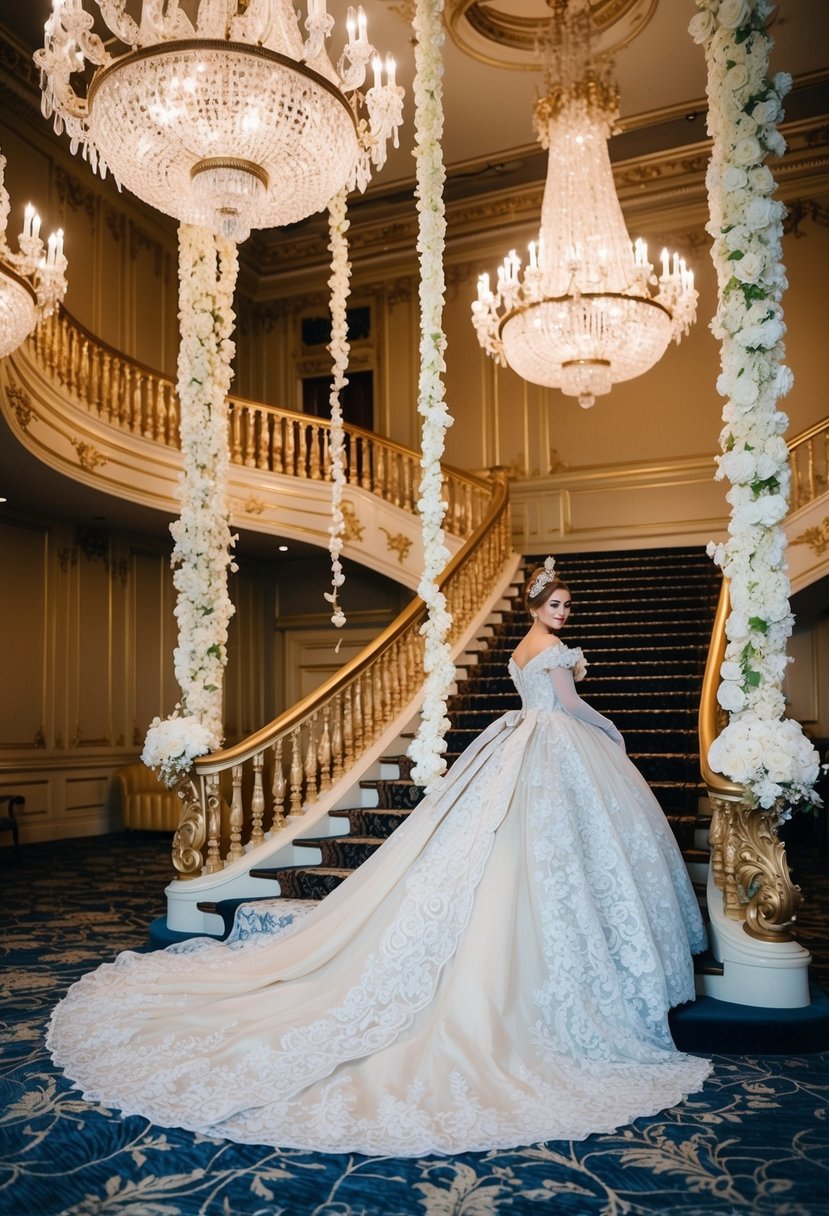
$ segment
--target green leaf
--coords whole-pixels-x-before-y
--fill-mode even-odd
[[[768,622],[762,618],[754,616],[749,618],[749,627],[755,631],[766,635],[768,631]]]
[[[759,672],[750,669],[745,672],[745,682],[750,687],[758,687],[761,683],[761,676]]]
[[[727,261],[738,261],[743,259],[745,255],[743,251],[739,250],[733,250],[728,256]]]

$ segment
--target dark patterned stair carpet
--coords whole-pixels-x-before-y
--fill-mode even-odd
[[[665,549],[608,554],[572,554],[558,564],[574,596],[574,613],[564,639],[571,646],[582,646],[589,662],[588,675],[578,689],[597,710],[611,717],[626,737],[628,752],[654,790],[684,851],[693,849],[700,792],[697,716],[701,685],[719,589],[719,575],[702,549]],[[411,762],[405,755],[384,758],[399,765],[400,778],[361,781],[362,788],[376,791],[379,806],[350,808],[333,812],[333,817],[348,820],[348,834],[304,842],[322,853],[321,863],[255,870],[254,875],[278,880],[286,898],[320,899],[336,886],[393,832],[422,798],[422,791],[410,781]],[[447,760],[449,764],[498,716],[521,705],[507,670],[508,660],[530,623],[518,599],[513,611],[505,611],[448,707]],[[543,556],[525,559],[525,571],[543,562]]]

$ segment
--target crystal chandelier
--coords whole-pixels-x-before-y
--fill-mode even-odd
[[[27,338],[41,318],[51,314],[64,295],[67,287],[65,273],[67,262],[63,252],[63,230],[50,235],[45,249],[39,236],[41,221],[32,204],[27,204],[24,214],[24,227],[18,239],[19,252],[15,253],[8,246],[6,232],[10,208],[9,196],[4,183],[5,157],[0,153],[0,358],[10,354]]]
[[[341,189],[364,188],[374,167],[383,167],[389,137],[396,143],[404,91],[396,84],[394,60],[381,60],[369,42],[363,8],[348,10],[346,45],[335,67],[324,46],[334,23],[322,0],[309,0],[304,39],[291,0],[193,0],[196,14],[192,22],[175,0],[142,0],[139,20],[125,12],[129,0],[96,0],[100,19],[84,11],[83,0],[52,0],[52,13],[45,26],[45,46],[34,55],[41,72],[44,111],[102,175],[109,170],[117,181],[145,202],[183,222],[202,225],[223,236],[242,242],[252,229],[288,225],[324,208]],[[114,37],[105,42],[93,26],[102,19]],[[362,90],[370,60],[373,70],[373,87]],[[83,74],[88,64],[94,71],[86,89]],[[81,94],[75,91],[71,77],[81,76]]]
[[[618,117],[618,91],[590,57],[591,14],[588,0],[548,0],[553,10],[545,72],[545,95],[536,104],[534,118],[539,142],[549,153],[539,239],[530,244],[528,263],[521,277],[521,261],[512,249],[498,271],[497,287],[493,293],[487,273],[479,277],[477,300],[473,304],[473,321],[482,349],[523,378],[538,385],[560,388],[587,409],[616,383],[643,374],[662,357],[671,338],[678,343],[695,318],[697,297],[692,274],[682,259],[663,250],[657,279],[643,240],[631,244],[614,185],[607,144]]]

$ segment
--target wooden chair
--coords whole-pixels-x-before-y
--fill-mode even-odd
[[[20,795],[2,794],[0,798],[0,808],[7,802],[6,814],[0,813],[0,832],[11,832],[15,851],[15,858],[19,860],[20,855],[19,840],[19,827],[16,815],[16,807],[22,808],[25,804],[25,798]]]

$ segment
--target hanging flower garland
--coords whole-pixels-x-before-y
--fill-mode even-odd
[[[346,483],[345,468],[345,440],[341,402],[341,391],[349,383],[346,375],[350,349],[347,339],[347,302],[350,290],[350,263],[348,259],[348,227],[346,193],[343,189],[329,204],[329,250],[332,256],[331,273],[328,283],[331,292],[330,305],[332,323],[331,340],[328,348],[333,360],[333,377],[329,400],[331,409],[330,448],[332,491],[331,506],[332,521],[328,529],[332,574],[332,591],[323,594],[332,607],[331,623],[338,629],[346,624],[346,616],[339,602],[339,593],[345,579],[340,558],[344,542],[345,520],[342,509],[343,491]]]
[[[418,410],[422,417],[422,474],[418,507],[423,525],[424,571],[417,591],[428,607],[428,618],[422,630],[425,637],[424,669],[426,676],[420,726],[408,752],[415,761],[411,778],[431,792],[446,769],[444,736],[450,725],[446,715],[446,699],[455,675],[448,639],[451,619],[437,581],[450,556],[444,541],[442,523],[446,508],[442,497],[442,460],[446,431],[453,422],[445,403],[442,378],[446,340],[441,324],[445,289],[443,261],[446,228],[443,191],[445,177],[441,143],[443,131],[442,86],[443,68],[441,50],[444,39],[441,17],[443,0],[417,0],[413,25],[415,36],[415,151],[419,229],[417,246],[420,259],[420,365]]]
[[[232,376],[231,363],[235,350],[231,337],[235,320],[232,304],[238,268],[236,245],[201,228],[182,224],[179,231],[179,300],[180,344],[178,366],[181,447],[184,465],[180,480],[181,516],[170,527],[175,543],[171,561],[178,598],[175,613],[178,623],[178,645],[174,652],[175,673],[182,692],[181,702],[166,720],[154,719],[147,734],[142,759],[170,786],[187,774],[194,758],[220,747],[223,737],[222,694],[228,623],[234,611],[227,589],[227,573],[236,569],[231,555],[235,538],[229,529],[227,501],[228,436],[228,395]]]
[[[771,42],[764,25],[774,6],[769,0],[695,0],[699,9],[688,29],[695,41],[704,45],[708,67],[708,128],[714,145],[707,175],[713,260],[718,275],[719,303],[711,329],[722,345],[718,391],[726,400],[717,477],[731,482],[729,540],[707,549],[730,582],[731,612],[726,625],[727,644],[717,699],[731,719],[708,753],[712,768],[745,787],[749,802],[787,817],[798,804],[814,804],[819,757],[797,723],[784,718],[785,700],[780,686],[787,666],[786,643],[793,628],[785,557],[786,537],[781,524],[787,512],[790,480],[787,446],[783,436],[789,421],[776,402],[792,385],[791,371],[784,365],[782,293],[787,285],[782,259],[783,204],[770,198],[777,185],[765,159],[786,149],[776,125],[782,115],[782,99],[792,84],[787,73],[768,78]]]

